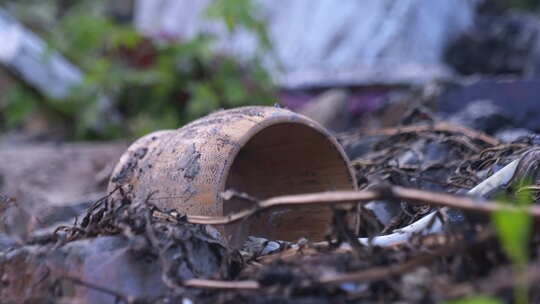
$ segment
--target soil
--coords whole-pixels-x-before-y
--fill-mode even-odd
[[[438,208],[428,200],[421,204],[400,199],[391,190],[396,186],[454,195],[456,199],[503,167],[535,147],[538,138],[529,135],[506,144],[482,132],[441,122],[421,111],[411,111],[406,124],[391,128],[338,134],[338,138],[348,153],[356,172],[359,190],[363,193],[378,193],[376,201],[348,208],[333,208],[333,223],[328,227],[327,242],[314,242],[306,238],[294,243],[252,238],[241,250],[230,249],[210,225],[190,223],[190,218],[173,210],[161,210],[150,203],[150,197],[131,200],[125,189],[116,188],[114,197],[104,193],[112,166],[126,147],[125,143],[51,146],[0,147],[0,175],[4,177],[1,191],[2,230],[0,236],[0,298],[2,303],[356,303],[436,303],[480,295],[494,296],[511,303],[520,287],[530,286],[528,294],[531,303],[540,303],[540,291],[533,286],[540,280],[539,239],[534,232],[526,243],[530,244],[528,268],[521,272],[522,283],[516,284],[516,268],[507,257],[488,213],[479,210]],[[440,234],[416,234],[407,241],[383,247],[358,242],[358,237],[372,237],[388,233],[408,225],[437,209],[444,226]],[[533,177],[538,165],[536,153],[529,153],[520,170]],[[345,219],[350,212],[359,212],[361,219],[360,225],[350,226]],[[511,185],[501,191],[511,196],[519,189]]]

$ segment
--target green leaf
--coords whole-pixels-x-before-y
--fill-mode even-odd
[[[235,58],[229,58],[215,52],[216,37],[208,34],[200,34],[188,40],[176,41],[152,41],[145,39],[129,25],[117,23],[106,10],[107,0],[79,0],[62,7],[55,7],[46,13],[48,22],[38,33],[47,41],[50,55],[54,50],[59,52],[82,70],[85,76],[83,83],[72,91],[69,97],[57,100],[42,96],[23,86],[9,96],[3,95],[2,115],[13,127],[24,120],[34,111],[41,110],[71,127],[73,137],[79,139],[103,139],[139,135],[161,128],[175,127],[220,108],[254,104],[274,104],[275,88],[267,71],[259,65],[262,57],[256,56],[251,60],[241,63]],[[265,41],[266,27],[257,17],[259,11],[252,0],[217,0],[210,3],[208,14],[222,22],[231,32],[241,28]],[[106,113],[103,106],[98,106],[98,98],[102,93],[112,103],[105,108],[112,110],[114,114]],[[29,9],[24,6],[15,4],[23,10]],[[137,64],[144,60],[145,65]],[[26,23],[33,20],[22,20]]]
[[[213,19],[220,20],[224,23],[228,31],[232,33],[237,29],[241,27],[254,35],[258,39],[259,45],[263,50],[267,50],[271,49],[271,44],[266,26],[262,21],[258,20],[257,16],[261,15],[259,8],[255,4],[252,0],[215,0],[206,8],[206,16]]]
[[[219,107],[219,100],[217,96],[208,83],[196,83],[191,91],[192,97],[187,107],[187,112],[190,117],[195,118],[200,117],[211,112]]]
[[[465,299],[454,301],[449,302],[445,302],[445,304],[503,304],[503,302],[495,298],[483,296],[475,296],[477,297],[473,297]]]
[[[532,193],[526,186],[531,184],[520,180],[513,188],[517,189],[513,197],[504,197],[499,200],[506,204],[513,202],[515,206],[511,209],[501,210],[493,213],[491,217],[499,238],[502,248],[513,264],[514,276],[514,291],[515,303],[524,304],[528,303],[528,286],[523,284],[529,257],[529,246],[532,222],[532,218],[525,208],[533,202]]]
[[[515,265],[524,265],[528,262],[529,250],[529,240],[531,231],[532,217],[523,209],[508,209],[499,211],[492,213],[492,219],[500,241],[504,250],[507,255]],[[504,203],[514,202],[517,207],[525,207],[531,204],[533,200],[531,191],[527,190],[518,190],[514,197],[502,197],[498,199]],[[525,189],[529,183],[521,182],[516,185],[516,189]]]
[[[502,210],[494,213],[492,217],[499,237],[506,254],[507,254],[514,264],[525,264],[528,260],[528,247],[532,220],[528,213],[523,210]]]
[[[37,103],[36,98],[32,92],[28,91],[22,86],[17,85],[9,89],[4,99],[5,104],[3,110],[5,114],[6,120],[6,126],[9,128],[15,127],[22,123],[26,117],[33,113],[37,108]]]

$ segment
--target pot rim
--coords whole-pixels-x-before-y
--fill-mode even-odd
[[[357,182],[354,170],[350,164],[350,161],[343,148],[336,138],[321,125],[315,121],[305,116],[287,109],[279,109],[283,111],[277,112],[273,115],[256,124],[252,127],[239,139],[239,143],[229,152],[226,159],[230,160],[224,165],[223,172],[227,173],[220,181],[216,193],[216,202],[224,202],[220,194],[225,191],[225,187],[228,180],[231,168],[235,161],[238,154],[245,146],[245,145],[259,133],[269,127],[282,124],[296,124],[306,126],[315,132],[317,132],[332,144],[332,147],[337,151],[347,170],[351,184],[353,190],[358,190]],[[257,106],[248,106],[243,108],[257,108]],[[286,111],[290,113],[285,113]]]

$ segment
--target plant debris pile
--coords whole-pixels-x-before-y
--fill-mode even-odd
[[[26,234],[17,234],[6,219],[0,237],[0,294],[3,303],[211,303],[344,303],[369,302],[432,303],[488,294],[511,302],[524,293],[533,303],[540,302],[540,293],[532,286],[540,279],[539,238],[533,233],[515,246],[526,248],[526,267],[519,267],[515,255],[509,254],[505,240],[491,213],[504,212],[500,204],[491,209],[465,203],[464,194],[515,160],[520,160],[516,171],[506,186],[481,198],[485,200],[505,195],[508,201],[519,201],[520,193],[528,191],[537,199],[535,173],[538,166],[538,137],[527,136],[506,144],[484,133],[421,116],[407,118],[409,125],[367,132],[342,134],[338,137],[351,157],[358,179],[359,192],[377,198],[360,200],[360,204],[329,204],[334,211],[334,220],[323,243],[301,238],[297,243],[251,238],[241,250],[230,249],[222,242],[217,230],[207,225],[190,223],[189,217],[172,210],[161,210],[150,203],[151,197],[131,201],[126,189],[120,188],[94,203],[81,215],[68,224],[58,224]],[[433,211],[443,224],[439,234],[414,233],[409,239],[386,246],[375,246],[372,242],[378,236],[388,234],[413,223]],[[2,216],[21,218],[25,214],[14,202],[3,202]],[[417,188],[431,195],[407,200],[397,189]],[[360,224],[352,227],[344,220],[349,213],[360,213]],[[527,176],[531,182],[526,185],[515,183]],[[445,201],[434,192],[443,193],[453,199]],[[533,205],[529,210],[532,217],[539,214]]]

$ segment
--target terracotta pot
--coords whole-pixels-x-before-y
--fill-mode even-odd
[[[223,200],[219,194],[229,189],[247,193],[254,197],[262,199],[274,196],[333,190],[347,190],[356,189],[356,181],[348,160],[340,145],[322,126],[306,117],[282,108],[256,106],[219,111],[197,120],[177,130],[165,130],[152,133],[141,138],[131,145],[121,158],[111,177],[109,191],[121,185],[134,200],[146,200],[152,192],[151,203],[163,208],[174,209],[190,215],[222,216],[249,207],[250,203],[239,199]],[[250,235],[292,241],[304,237],[316,240],[323,238],[332,216],[330,208],[326,206],[307,206],[298,208],[278,208],[266,211],[243,222],[218,228],[230,244],[239,244]]]

